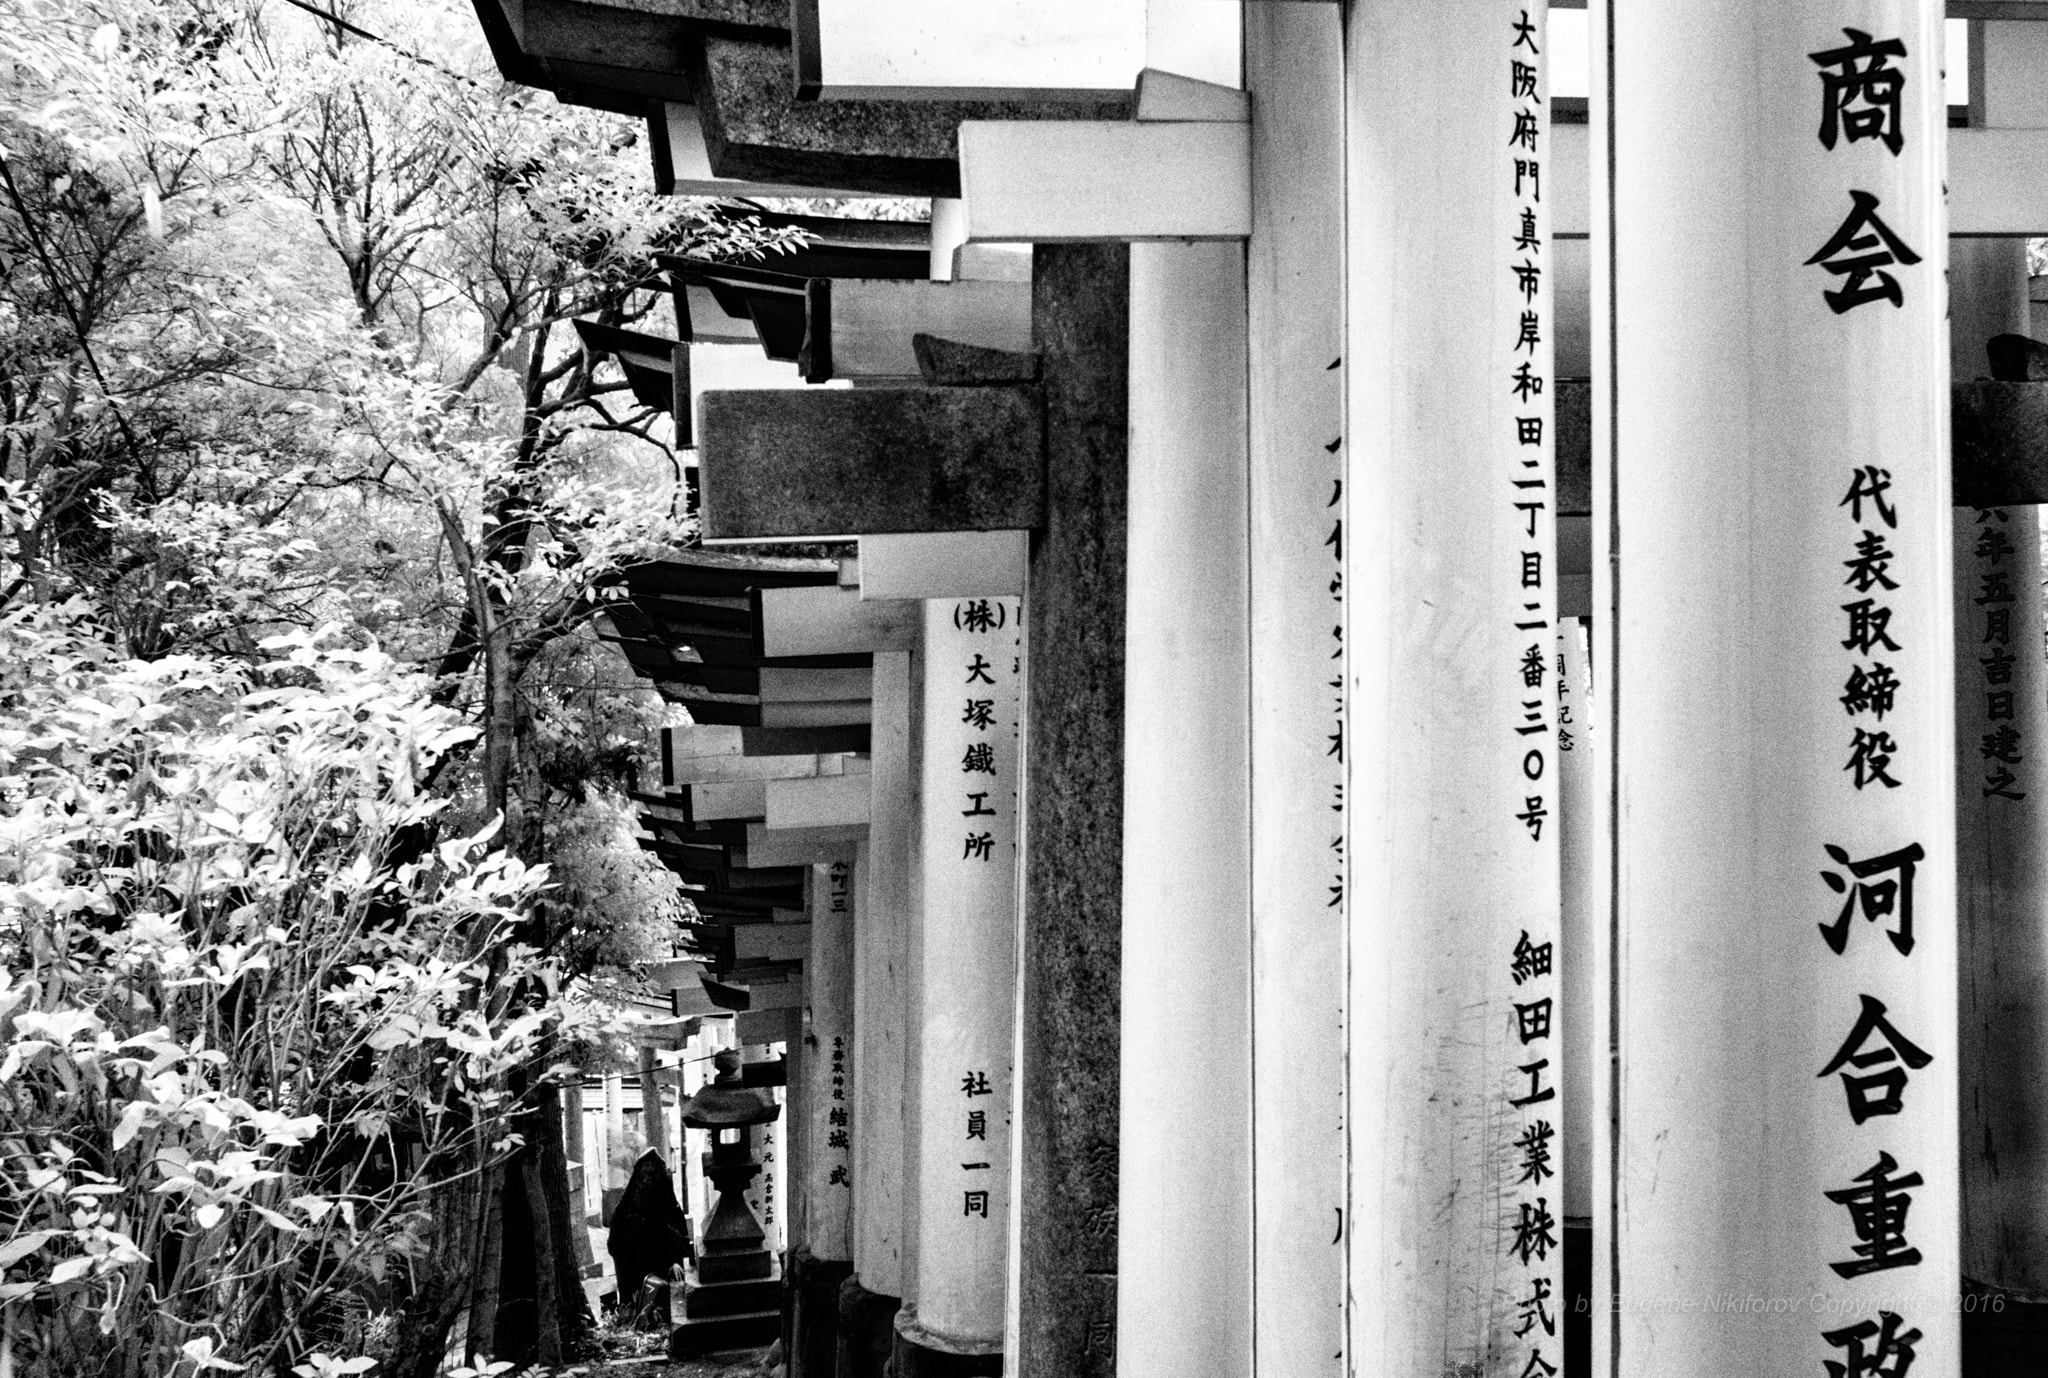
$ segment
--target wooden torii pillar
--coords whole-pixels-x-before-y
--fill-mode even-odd
[[[1351,904],[1351,1361],[1357,1372],[1555,1372],[1562,1362],[1560,1103],[1563,1034],[1558,872],[1557,605],[1552,203],[1541,179],[1551,161],[1544,6],[1503,0],[1462,0],[1427,8],[1376,6],[1352,16],[1348,44],[1350,427]]]
[[[1946,1376],[1958,1372],[1954,707],[1944,153],[1941,5],[1736,2],[1706,9],[1593,9],[1595,328],[1596,715],[1611,746],[1619,1063],[1606,1260],[1619,1307],[1596,1319],[1596,1372],[1684,1375],[1822,1367]],[[1677,67],[1706,76],[1723,98],[1676,107],[1667,80]],[[1881,719],[1871,690],[1897,681]]]

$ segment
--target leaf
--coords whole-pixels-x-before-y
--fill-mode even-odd
[[[71,1282],[83,1277],[92,1270],[95,1260],[89,1255],[66,1259],[57,1264],[50,1274],[49,1281],[50,1285],[60,1285]]]
[[[47,1241],[54,1237],[58,1232],[49,1230],[39,1230],[17,1236],[0,1245],[0,1270],[9,1267],[41,1249]]]

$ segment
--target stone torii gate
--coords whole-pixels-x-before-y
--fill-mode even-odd
[[[1129,102],[1107,109],[1099,79],[1034,94],[1032,110],[961,110],[1017,91],[945,90],[901,63],[834,52],[847,23],[914,27],[918,6],[799,4],[784,86],[725,51],[738,8],[673,21],[690,74],[753,73],[715,94],[745,156],[698,126],[711,176],[788,175],[940,195],[933,246],[1035,243],[1030,348],[970,339],[929,305],[906,307],[872,333],[876,388],[705,395],[697,420],[705,531],[713,539],[863,536],[859,600],[921,598],[880,577],[886,547],[1026,530],[1015,1201],[1003,1362],[1022,1373],[1726,1372],[1833,1365],[1854,1374],[1988,1372],[2040,1297],[2034,1109],[2011,1079],[2039,1080],[2039,829],[2026,788],[2039,679],[2037,594],[2032,542],[1990,540],[2048,495],[2048,398],[2023,345],[1977,353],[2025,321],[2014,238],[2048,230],[2047,4],[1949,4],[1971,26],[1971,107],[1958,118],[1943,95],[1941,5],[1738,2],[1706,14],[1590,10],[1591,98],[1576,125],[1549,98],[1553,38],[1540,3],[1244,5],[1238,42],[1205,50],[1182,8],[1160,3],[1127,34]],[[909,649],[875,653],[870,817],[932,818],[915,694],[931,669]],[[898,864],[909,983],[890,998],[914,1047],[897,1104],[918,1115],[931,902],[908,844]],[[870,1299],[925,1297],[935,1260],[902,1206],[898,1272],[855,1264]],[[988,1352],[923,1328],[898,1331],[900,1372],[970,1371]],[[838,342],[817,304],[855,274],[801,272],[799,339]],[[908,1202],[934,1169],[911,1122],[896,1143]],[[903,751],[884,768],[882,655],[900,695]],[[1591,1221],[1585,1283],[1567,1279],[1568,1217]],[[953,160],[875,132],[954,128]],[[1711,99],[1671,100],[1670,72],[1705,76]],[[1058,12],[1021,19],[1026,43],[1058,39]],[[850,1345],[839,1369],[865,1374],[874,1345]]]

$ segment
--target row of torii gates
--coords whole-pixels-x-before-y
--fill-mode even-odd
[[[719,755],[671,751],[649,826],[721,936],[715,984],[749,998],[794,972],[776,920],[809,916],[793,1077],[792,1373],[1029,1375],[1906,1375],[2025,1372],[2048,1334],[2048,839],[2039,543],[2032,506],[2048,497],[2048,382],[2026,332],[2025,237],[2048,227],[2048,3],[1972,0],[1970,107],[1945,101],[1943,6],[1928,0],[1731,0],[1695,6],[1592,4],[1585,113],[1548,100],[1549,27],[1542,0],[1242,4],[1214,47],[1215,4],[1153,0],[1134,88],[920,74],[921,39],[1015,23],[1015,61],[1057,60],[1071,14],[852,0],[476,0],[506,75],[648,118],[658,176],[676,192],[932,195],[930,227],[815,222],[811,249],[751,266],[672,261],[680,340],[590,332],[695,440],[706,540],[861,538],[843,568],[713,553],[633,571],[613,621],[638,666],[726,736]],[[689,406],[692,350],[739,338],[843,387],[705,393]]]

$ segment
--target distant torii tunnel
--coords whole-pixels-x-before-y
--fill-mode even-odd
[[[757,264],[666,258],[674,334],[585,333],[692,441],[705,550],[626,570],[608,615],[627,656],[698,724],[670,731],[643,823],[703,917],[687,998],[738,1011],[740,1042],[787,1048],[783,1334],[792,1377],[1003,1373],[1037,1378],[1946,1376],[2030,1372],[2048,1346],[2048,750],[2037,505],[2048,498],[2048,348],[2034,343],[2026,238],[2048,233],[2048,1],[1785,0],[1547,10],[1540,0],[933,6],[876,0],[475,0],[506,75],[646,119],[658,182],[679,195],[930,198],[928,222],[772,212],[811,243]],[[858,540],[857,557],[793,561],[756,542]],[[714,1307],[695,1277],[676,1343]]]

